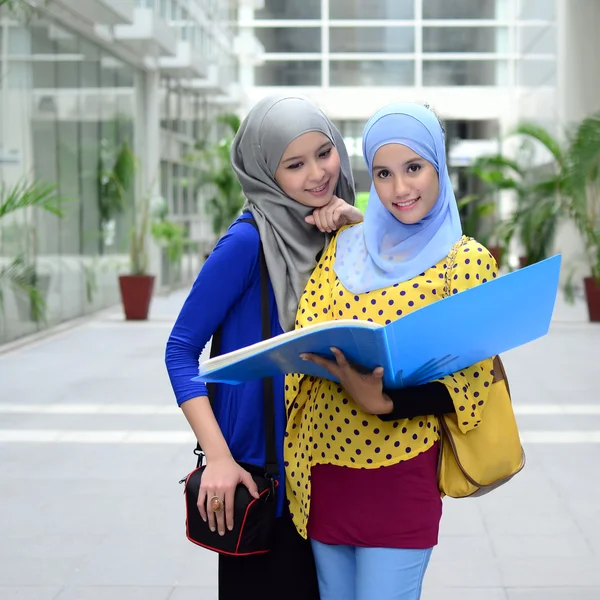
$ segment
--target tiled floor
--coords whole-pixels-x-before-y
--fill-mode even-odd
[[[0,600],[216,600],[216,558],[185,540],[182,491],[177,482],[193,465],[192,438],[175,404],[163,366],[163,347],[183,294],[155,300],[152,322],[123,324],[117,312],[0,356]],[[527,469],[509,484],[484,498],[458,501],[446,500],[440,540],[427,573],[423,600],[600,600],[600,397],[594,377],[600,366],[600,327],[587,324],[582,305],[571,308],[559,304],[550,335],[504,357],[528,456]]]

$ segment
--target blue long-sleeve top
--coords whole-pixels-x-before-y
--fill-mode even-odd
[[[191,379],[198,376],[198,360],[205,346],[217,329],[222,326],[220,354],[226,353],[255,343],[262,340],[261,314],[259,234],[251,223],[238,223],[238,219],[220,240],[199,273],[175,323],[167,343],[165,362],[173,389],[179,405],[192,398],[207,395],[206,384]],[[234,386],[223,384],[217,385],[213,405],[214,414],[235,460],[262,466],[265,461],[265,446],[263,412],[263,381],[257,380]],[[275,410],[275,432],[279,469],[278,514],[281,514],[285,495],[284,483],[283,448],[285,428],[284,376],[276,376],[273,381]],[[269,294],[272,336],[282,333],[272,286],[269,280]],[[252,218],[247,212],[242,218]]]

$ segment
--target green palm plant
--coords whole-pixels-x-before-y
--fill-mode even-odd
[[[464,216],[463,223],[465,233],[477,239],[494,252],[493,247],[497,248],[497,261],[501,261],[504,254],[504,250],[508,245],[515,231],[514,223],[510,222],[498,223],[496,198],[499,191],[510,189],[518,190],[521,173],[519,165],[514,161],[501,155],[480,156],[470,168],[471,173],[483,184],[482,194],[465,197],[459,201],[459,209],[463,209]]]
[[[473,172],[493,190],[513,190],[516,196],[516,209],[509,219],[499,224],[496,231],[497,237],[502,247],[507,249],[513,237],[517,236],[523,249],[525,264],[532,264],[544,259],[550,254],[560,220],[569,212],[570,193],[568,179],[566,175],[569,162],[568,150],[564,150],[556,138],[544,128],[534,123],[521,123],[511,132],[510,136],[519,136],[522,142],[515,160],[500,155],[484,157],[475,163]],[[532,166],[530,153],[534,144],[541,145],[552,158],[550,166],[541,171],[536,171]]]
[[[489,228],[485,228],[486,220],[492,217],[495,212],[496,208],[495,202],[491,200],[486,200],[485,197],[475,194],[469,194],[459,199],[457,203],[459,210],[464,215],[462,219],[463,230],[465,234],[476,239],[485,246],[489,245],[491,237]]]
[[[179,265],[183,256],[188,241],[186,232],[183,226],[173,222],[168,219],[168,207],[166,202],[161,198],[160,206],[154,211],[153,220],[151,226],[151,232],[154,239],[165,248],[166,257],[170,264],[177,266]]]
[[[127,205],[128,196],[134,185],[136,169],[136,158],[131,147],[127,141],[123,141],[117,149],[112,149],[105,142],[101,147],[98,169],[99,185],[98,206],[101,232],[105,227],[117,214],[123,213]],[[100,235],[100,254],[104,253],[104,239]]]
[[[13,213],[30,208],[39,208],[61,218],[63,214],[61,205],[62,201],[56,194],[56,185],[45,184],[37,182],[28,182],[24,180],[8,187],[5,183],[0,184],[0,220]],[[34,321],[45,320],[46,312],[46,306],[44,298],[39,288],[37,272],[34,265],[25,253],[21,253],[0,269],[0,310],[4,310],[4,291],[6,287],[10,288],[18,295],[28,298],[31,305],[31,313]]]
[[[565,215],[569,208],[571,193],[570,183],[568,175],[571,160],[569,145],[561,145],[558,139],[543,127],[532,123],[522,123],[514,130],[513,135],[520,135],[522,139],[543,147],[552,159],[542,170],[535,170],[530,160],[522,168],[522,172],[533,172],[533,177],[526,178],[523,192],[527,192],[530,207],[540,206],[542,213],[549,211],[544,205],[548,202],[555,204],[559,209],[555,216],[559,218]]]
[[[600,113],[596,113],[584,119],[577,128],[571,141],[569,161],[566,178],[571,196],[570,209],[570,214],[582,235],[593,278],[600,285]]]
[[[208,149],[201,149],[188,159],[200,168],[201,173],[197,182],[197,187],[209,186],[214,192],[206,202],[205,209],[211,219],[213,232],[219,237],[239,213],[245,200],[240,184],[231,166],[230,156],[233,139],[240,126],[240,118],[234,114],[224,114],[217,117],[217,122],[225,126],[227,132],[221,140]]]

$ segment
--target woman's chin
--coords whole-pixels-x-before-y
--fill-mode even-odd
[[[321,196],[317,197],[309,194],[305,194],[302,198],[301,203],[306,206],[314,209],[321,208],[328,205],[331,201],[333,196],[332,194],[328,194],[325,196]]]

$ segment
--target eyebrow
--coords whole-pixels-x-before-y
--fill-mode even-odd
[[[328,141],[322,144],[317,150],[318,153],[320,151],[327,146],[332,145],[333,147],[333,143],[329,140]],[[282,163],[286,163],[293,160],[298,160],[303,158],[303,156],[297,156],[295,157],[291,157],[283,160]]]
[[[403,167],[409,164],[414,163],[421,160],[425,160],[421,157],[416,156],[415,158],[412,158],[408,160],[403,163]],[[378,165],[374,165],[372,168],[373,170],[382,169],[389,169],[389,167]]]

